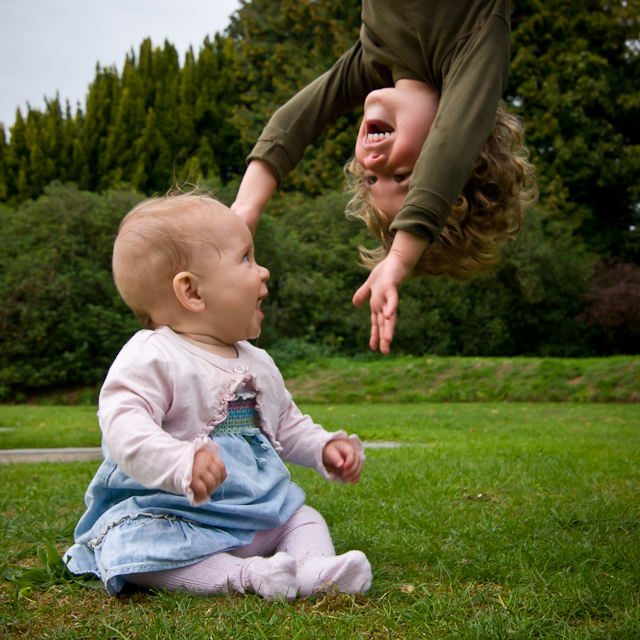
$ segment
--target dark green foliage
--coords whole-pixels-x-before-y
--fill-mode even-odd
[[[532,0],[516,0],[514,4],[512,49],[514,54],[510,73],[509,98],[527,123],[527,137],[538,172],[547,214],[555,224],[574,229],[598,251],[637,261],[640,256],[640,183],[638,179],[640,172],[640,97],[637,80],[640,75],[640,3],[636,0],[553,0],[542,3]]]
[[[0,312],[0,398],[14,397],[15,393],[52,387],[96,383],[100,381],[125,338],[137,328],[132,316],[118,295],[111,277],[111,250],[119,222],[123,215],[142,198],[133,192],[107,192],[101,196],[53,184],[40,199],[26,203],[16,211],[4,210],[0,215],[0,298],[3,302]]]
[[[398,321],[393,346],[394,354],[481,355],[530,355],[575,356],[592,354],[593,331],[577,319],[589,286],[592,256],[578,247],[565,235],[554,238],[544,235],[533,213],[516,243],[505,250],[502,260],[493,272],[465,285],[446,280],[410,280],[402,287]],[[275,214],[262,219],[256,238],[256,256],[271,270],[270,295],[265,304],[266,316],[260,344],[268,348],[290,338],[323,345],[331,351],[353,354],[362,352],[368,342],[369,318],[368,308],[355,309],[350,298],[366,277],[366,271],[353,266],[358,257],[357,248],[367,237],[357,224],[342,220],[343,199],[336,193],[296,204],[294,196],[284,197],[274,205]]]
[[[84,107],[75,114],[56,97],[48,101],[45,111],[18,112],[9,136],[0,136],[0,201],[19,202],[39,195],[50,181],[75,182],[82,189],[97,190],[128,185],[148,195],[165,191],[175,182],[217,177],[225,183],[243,172],[244,159],[271,113],[294,93],[329,68],[357,37],[360,23],[360,0],[286,1],[253,0],[245,3],[233,17],[227,33],[205,40],[198,52],[189,51],[181,67],[175,48],[168,42],[154,49],[148,39],[126,57],[120,74],[115,68],[98,68]],[[583,238],[596,251],[636,262],[640,253],[640,141],[639,137],[640,101],[636,80],[640,75],[640,3],[636,0],[555,0],[541,4],[532,0],[513,1],[512,68],[506,97],[512,108],[523,117],[542,192],[546,227],[560,226]],[[341,186],[341,167],[351,154],[359,112],[346,114],[316,142],[282,188],[314,196]]]
[[[270,0],[254,0],[242,7],[232,19],[229,34],[237,45],[236,78],[240,92],[240,103],[236,111],[236,120],[241,124],[240,130],[247,149],[251,148],[271,114],[298,91],[327,70],[355,41],[359,33],[361,0],[326,0],[319,2],[312,0],[287,0],[275,3]],[[302,162],[285,182],[282,188],[316,195],[327,189],[341,187],[342,167],[352,155],[359,112],[342,115],[336,124],[328,128],[321,138],[306,154]]]
[[[181,69],[176,49],[166,41],[163,48],[153,48],[149,39],[141,43],[138,56],[132,51],[126,58],[121,75],[115,68],[97,68],[95,78],[90,87],[85,108],[73,115],[68,107],[63,115],[58,98],[48,101],[45,114],[29,108],[26,118],[18,111],[9,142],[0,141],[0,200],[18,203],[41,194],[50,181],[71,182],[91,191],[130,186],[143,193],[165,192],[175,182],[196,181],[205,177],[219,176],[226,180],[243,169],[246,149],[240,147],[240,135],[232,113],[237,100],[232,74],[235,51],[230,40],[217,35],[213,40],[206,39],[197,57],[190,50]]]
[[[0,215],[0,296],[4,303],[0,312],[0,398],[21,399],[26,394],[50,389],[94,385],[101,381],[118,350],[138,326],[112,284],[111,249],[120,218],[143,197],[131,191],[108,191],[100,195],[69,186],[51,185],[39,200],[26,202],[17,210],[4,209]],[[510,356],[514,355],[577,356],[626,352],[619,340],[611,347],[612,328],[580,319],[590,284],[592,255],[576,246],[567,233],[554,236],[544,234],[533,213],[526,227],[494,271],[465,286],[446,280],[411,280],[403,286],[393,350],[394,355],[411,354]],[[357,267],[358,246],[368,239],[360,224],[344,220],[345,195],[335,191],[313,199],[297,194],[280,194],[263,217],[256,236],[256,257],[271,273],[259,346],[272,350],[281,364],[289,366],[294,359],[310,359],[331,354],[366,355],[370,328],[369,309],[353,307],[351,297],[367,276],[364,269]],[[237,184],[222,185],[217,179],[208,183],[222,201],[230,203]]]
[[[270,269],[272,277],[268,284],[270,294],[264,307],[266,315],[260,344],[266,346],[284,338],[295,338],[324,345],[330,349],[341,349],[351,352],[360,348],[367,343],[369,315],[366,309],[354,309],[350,298],[366,277],[365,270],[356,268],[357,248],[366,236],[359,226],[344,219],[345,197],[335,191],[313,200],[300,198],[294,194],[281,197],[274,205],[272,215],[263,217],[256,236],[256,254],[259,261]]]

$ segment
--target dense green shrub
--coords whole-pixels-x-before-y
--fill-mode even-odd
[[[111,278],[111,249],[120,219],[142,196],[128,191],[107,192],[101,195],[79,191],[71,186],[51,185],[39,200],[26,202],[15,212],[4,210],[0,216],[0,298],[2,302],[0,313],[0,398],[7,399],[18,393],[45,389],[56,386],[81,385],[99,382],[123,342],[137,328],[130,313],[120,299]]]
[[[578,319],[590,281],[593,256],[562,231],[553,236],[545,234],[538,218],[539,212],[533,211],[515,243],[505,249],[500,262],[492,272],[464,285],[447,280],[411,280],[404,284],[400,294],[399,317],[392,349],[395,354],[579,356],[593,354],[592,338],[596,332]],[[282,340],[291,338],[322,344],[332,352],[355,354],[366,350],[370,326],[368,308],[355,309],[350,298],[367,276],[365,270],[357,266],[357,247],[368,239],[365,231],[356,224],[345,221],[343,215],[344,197],[336,192],[312,200],[304,200],[299,195],[283,196],[271,207],[271,215],[263,217],[256,238],[256,256],[271,270],[270,295],[265,304],[266,314],[261,344],[268,348]]]
[[[24,203],[18,210],[0,209],[0,400],[21,399],[28,393],[99,384],[120,347],[139,327],[112,284],[111,251],[120,218],[143,197],[131,191],[83,192],[72,186],[51,185],[40,199]],[[565,233],[544,234],[534,212],[515,243],[505,249],[502,260],[494,271],[464,286],[444,279],[408,281],[401,289],[398,324],[392,349],[394,355],[412,354],[508,356],[521,355],[560,356],[609,355],[612,343],[619,352],[621,343],[603,339],[602,327],[586,325],[580,318],[588,301],[592,257]],[[313,360],[335,354],[369,358],[368,342],[370,327],[368,306],[356,309],[350,299],[367,275],[357,264],[359,244],[369,241],[364,228],[344,219],[345,196],[335,191],[315,198],[280,193],[263,216],[256,237],[256,257],[271,272],[260,346],[271,350],[281,366],[289,368],[298,360]],[[231,203],[236,185],[208,184],[223,202]]]

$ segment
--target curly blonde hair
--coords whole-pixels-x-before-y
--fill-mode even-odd
[[[477,275],[487,271],[497,262],[500,249],[505,242],[513,240],[521,225],[526,210],[537,201],[538,191],[535,181],[535,169],[528,159],[529,153],[524,143],[524,126],[519,118],[507,112],[502,100],[497,111],[493,129],[476,160],[471,176],[456,201],[439,237],[426,248],[413,272],[413,276],[430,278],[446,275],[459,282],[467,282]],[[345,167],[349,190],[353,195],[347,206],[346,217],[362,220],[382,245],[374,249],[360,248],[361,264],[370,269],[383,260],[390,250],[395,232],[390,229],[391,220],[374,204],[366,186],[364,170],[354,157]]]

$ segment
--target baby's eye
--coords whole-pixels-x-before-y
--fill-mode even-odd
[[[377,177],[373,175],[371,176],[365,176],[365,184],[368,188],[377,182]]]
[[[244,261],[250,262],[250,259],[249,254],[245,254],[242,259]]]
[[[411,173],[404,173],[402,174],[398,174],[394,175],[394,178],[397,183],[401,183],[407,180],[411,177]]]

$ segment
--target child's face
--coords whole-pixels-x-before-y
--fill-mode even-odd
[[[205,244],[197,251],[190,270],[198,279],[206,307],[200,316],[208,324],[205,328],[208,334],[227,344],[258,337],[262,320],[264,316],[260,308],[262,301],[268,293],[266,282],[270,275],[267,269],[258,265],[255,260],[252,236],[244,222],[228,209],[222,207],[205,218],[203,233],[205,238],[210,237],[219,249],[220,253],[213,247]]]
[[[395,218],[407,194],[412,173],[436,114],[438,101],[436,92],[423,83],[399,80],[396,86],[373,91],[366,97],[364,116],[359,130],[355,151],[356,158],[365,171],[366,183],[374,204],[391,219]]]

